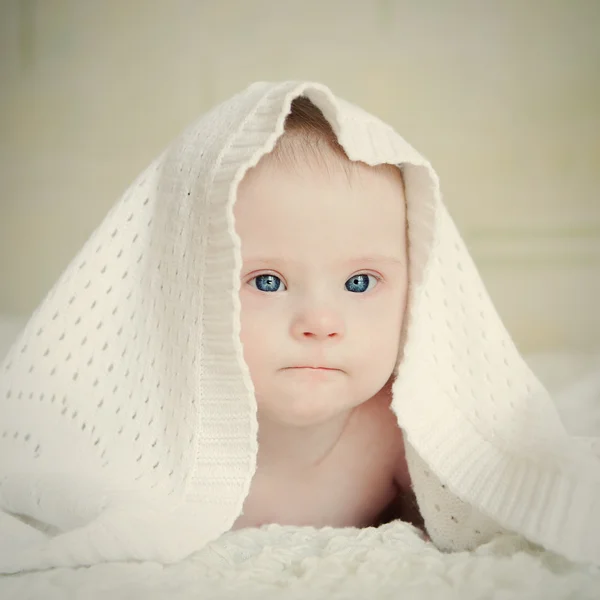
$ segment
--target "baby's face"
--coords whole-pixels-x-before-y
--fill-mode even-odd
[[[255,387],[259,416],[290,425],[310,425],[320,423],[371,398],[387,383],[395,367],[407,294],[407,272],[405,200],[400,176],[388,168],[360,165],[349,174],[342,169],[338,158],[332,157],[326,168],[311,164],[287,167],[267,158],[248,174],[239,187],[235,209],[236,229],[242,243],[241,300],[241,335],[245,358]]]

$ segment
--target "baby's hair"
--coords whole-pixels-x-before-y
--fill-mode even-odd
[[[330,124],[324,116],[321,110],[317,107],[306,97],[299,97],[294,99],[291,105],[291,110],[286,118],[284,126],[285,133],[289,135],[300,135],[305,137],[306,141],[312,141],[318,139],[326,143],[329,148],[347,160],[348,160],[347,154],[339,143],[337,137]]]
[[[351,168],[351,162],[343,148],[339,143],[331,126],[320,109],[304,96],[293,99],[290,111],[284,123],[284,134],[279,139],[271,154],[278,162],[295,165],[306,162],[306,159],[316,159],[317,164],[326,164],[327,160],[331,160],[332,154],[347,168]]]
[[[361,164],[363,168],[366,164],[350,160],[344,149],[338,141],[336,134],[320,109],[306,97],[302,96],[292,100],[290,111],[284,122],[284,133],[278,140],[270,156],[275,160],[275,164],[296,167],[311,161],[315,167],[328,169],[341,167],[349,177]],[[401,172],[395,165],[383,164],[373,167],[369,167],[397,178],[403,183]]]

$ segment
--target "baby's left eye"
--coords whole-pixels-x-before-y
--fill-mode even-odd
[[[252,278],[249,283],[254,287],[260,291],[270,293],[281,291],[285,291],[285,285],[279,277],[271,274],[263,274]]]
[[[376,277],[372,275],[364,274],[357,274],[348,279],[345,284],[346,289],[351,292],[356,293],[363,293],[370,290],[377,285],[378,281]]]

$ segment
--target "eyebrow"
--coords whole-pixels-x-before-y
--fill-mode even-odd
[[[376,254],[378,255],[365,255],[339,261],[339,265],[349,265],[358,263],[363,264],[379,264],[384,263],[396,265],[404,265],[406,261],[397,257],[386,255]],[[299,261],[282,256],[277,257],[249,257],[243,261],[247,263],[264,264],[297,264]]]

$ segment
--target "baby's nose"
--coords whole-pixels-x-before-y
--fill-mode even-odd
[[[344,332],[344,326],[342,318],[336,311],[329,309],[322,309],[320,310],[312,310],[299,315],[295,320],[292,327],[292,332],[295,337],[304,339],[309,338],[319,339],[336,338],[343,336]]]

